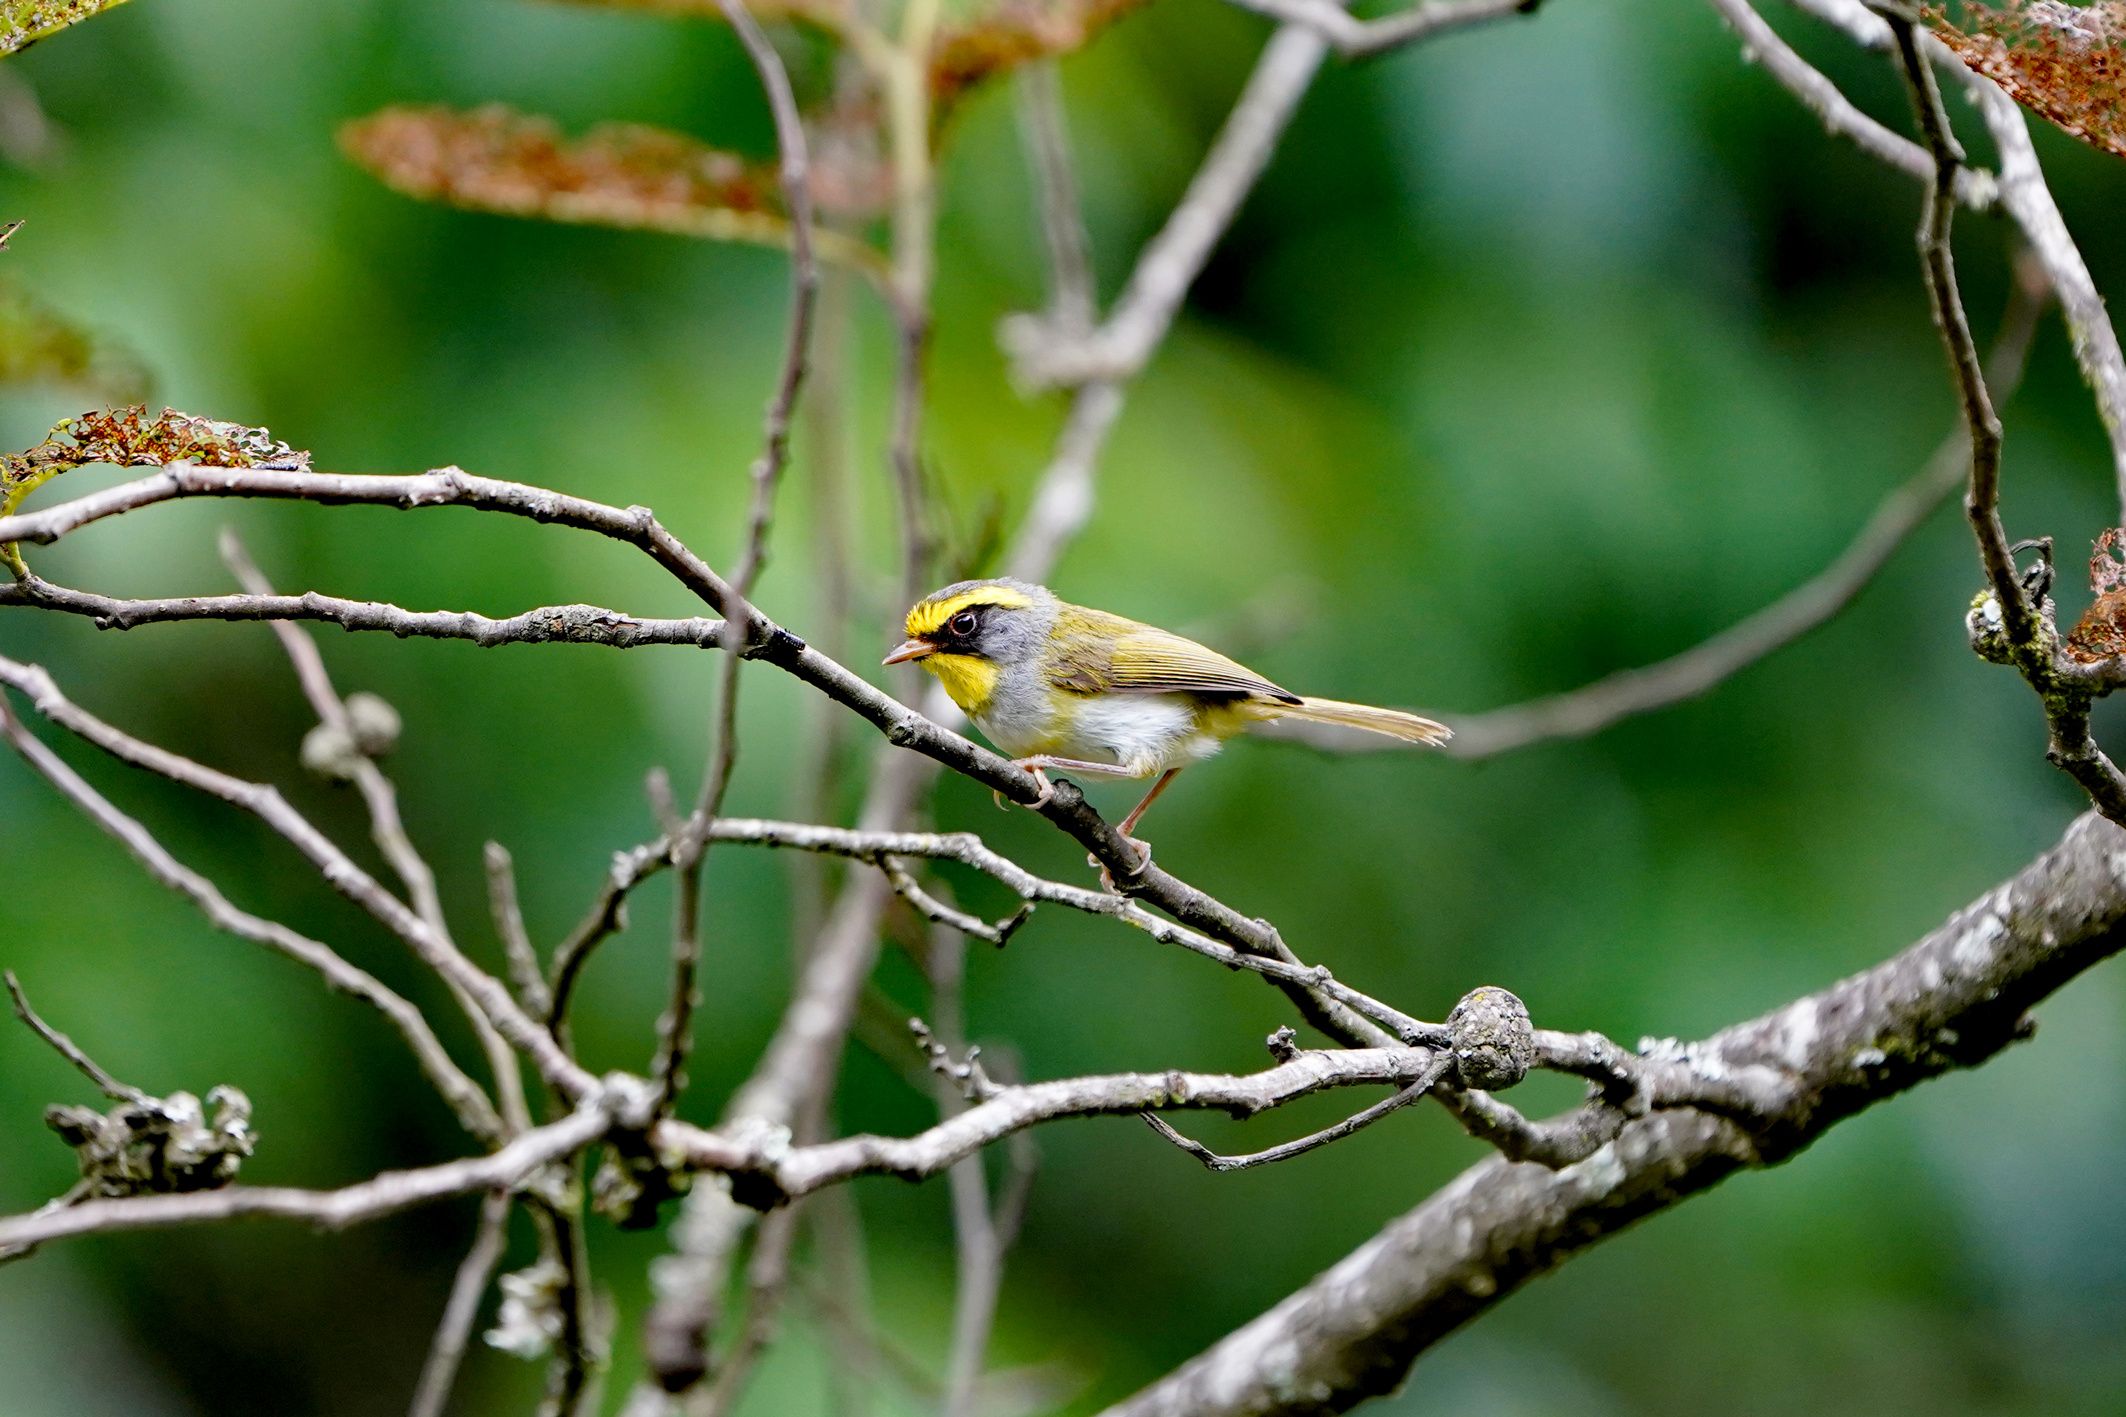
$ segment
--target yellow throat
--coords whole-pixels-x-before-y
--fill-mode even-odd
[[[993,693],[1000,671],[993,662],[976,656],[956,654],[933,654],[919,661],[921,667],[936,676],[947,694],[962,711],[972,714],[980,712]]]

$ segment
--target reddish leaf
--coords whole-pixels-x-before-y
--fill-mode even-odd
[[[393,107],[341,127],[340,143],[349,156],[389,185],[409,195],[475,210],[626,227],[697,233],[724,218],[774,214],[779,203],[774,173],[678,134],[641,125],[605,124],[570,142],[551,121],[492,105],[464,113],[444,107]]]
[[[1071,53],[1084,47],[1106,27],[1143,5],[1148,0],[998,0],[992,5],[978,7],[975,14],[945,28],[939,35],[932,62],[932,89],[941,101],[952,99],[976,83],[1031,60]]]
[[[1924,18],[1936,35],[1972,68],[1995,81],[2016,100],[2071,135],[2112,154],[2126,157],[2126,4],[2116,0],[2083,9],[2049,0],[2011,0],[2003,10],[1969,2],[1962,7],[1967,31],[1950,24],[1940,10],[1929,10]]]

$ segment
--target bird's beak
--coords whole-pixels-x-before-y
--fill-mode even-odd
[[[912,638],[903,642],[884,658],[882,664],[888,666],[919,660],[934,654],[938,647],[926,639]]]

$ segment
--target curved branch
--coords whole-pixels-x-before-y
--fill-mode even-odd
[[[1709,1072],[1725,1067],[1773,1067],[1792,1080],[1786,1102],[1748,1122],[1690,1108],[1662,1109],[1624,1125],[1615,1140],[1576,1165],[1554,1171],[1493,1158],[1472,1168],[1291,1296],[1173,1373],[1107,1411],[1106,1417],[1306,1417],[1346,1411],[1401,1384],[1413,1362],[1441,1339],[1526,1284],[1641,1219],[1700,1193],[1740,1169],[1777,1165],[1839,1121],[1952,1068],[1975,1066],[2031,1031],[2025,1012],[2075,976],[2126,947],[2126,833],[2091,813],[2076,820],[2058,846],[1903,952],[1875,968],[1696,1044],[1659,1043],[1654,1055],[1689,1060]]]

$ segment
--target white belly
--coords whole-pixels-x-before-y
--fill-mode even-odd
[[[978,714],[976,722],[1001,750],[1016,757],[1037,753],[1133,767],[1137,776],[1146,776],[1201,760],[1219,750],[1219,740],[1198,730],[1196,711],[1188,701],[1176,695],[1115,695],[1093,698],[1078,705],[1059,730],[1037,735],[1011,731],[1019,725],[993,722]]]

